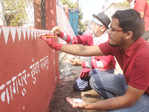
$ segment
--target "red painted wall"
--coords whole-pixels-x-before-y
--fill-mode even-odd
[[[57,83],[59,79],[58,64],[58,55],[56,51],[49,48],[49,47],[44,41],[39,39],[40,34],[48,34],[49,32],[48,30],[52,28],[52,27],[56,25],[56,0],[46,0],[46,28],[47,30],[32,29],[20,27],[0,27],[0,111],[3,112],[48,112],[48,108],[55,89]]]
[[[0,55],[1,53],[0,60],[0,110],[3,112],[44,112],[48,111],[48,106],[56,85],[57,80],[58,82],[59,76],[57,66],[58,66],[57,57],[55,50],[50,49],[47,44],[43,41],[39,39],[39,35],[44,34],[49,32],[45,30],[27,29],[19,27],[1,27],[0,30]]]

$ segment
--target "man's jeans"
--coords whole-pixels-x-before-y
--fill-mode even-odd
[[[92,88],[93,89],[106,99],[113,97],[120,96],[124,95],[126,91],[128,86],[127,86],[124,76],[120,74],[116,75],[112,74],[113,73],[102,72],[96,69],[95,69],[90,72],[91,79],[90,77],[90,85]],[[111,112],[149,112],[149,96],[145,94],[137,101],[137,103],[131,107],[116,110],[108,111]]]

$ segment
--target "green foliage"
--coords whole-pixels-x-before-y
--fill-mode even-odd
[[[79,11],[79,22],[78,29],[82,32],[84,32],[86,29],[87,28],[85,23],[81,23],[83,22],[81,21],[83,18],[83,14],[79,8],[80,13]]]
[[[67,5],[70,9],[74,9],[78,8],[78,3],[76,2],[74,3],[70,0],[61,0],[61,1],[63,5]]]
[[[127,1],[122,2],[118,3],[119,5],[125,7],[129,7],[129,2]]]
[[[4,9],[5,11],[4,13],[6,21],[8,26],[19,26],[23,25],[24,21],[26,20],[27,16],[25,9],[25,1],[27,0],[3,0]]]

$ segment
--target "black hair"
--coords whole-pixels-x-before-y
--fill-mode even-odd
[[[83,35],[84,31],[78,31],[78,35]]]
[[[123,29],[123,33],[124,32],[132,31],[133,33],[133,40],[137,40],[144,32],[144,22],[139,13],[133,9],[129,9],[125,10],[121,10],[117,11],[116,12],[112,17],[113,18],[117,18],[119,21],[119,26]]]

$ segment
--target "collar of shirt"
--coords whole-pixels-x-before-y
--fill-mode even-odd
[[[145,42],[145,40],[140,37],[140,38],[133,43],[129,48],[125,50],[125,54],[128,56],[130,56],[135,53],[137,48],[140,47],[141,44]]]

